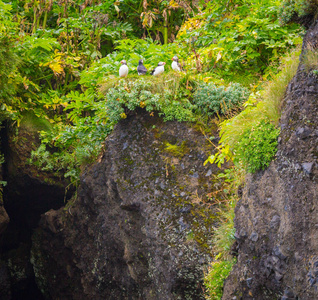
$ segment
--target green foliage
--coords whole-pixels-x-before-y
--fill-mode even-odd
[[[12,83],[12,76],[14,76],[13,72],[14,72],[18,64],[19,60],[17,55],[14,51],[14,44],[10,38],[6,36],[0,36],[0,98],[3,102],[7,98],[15,94],[14,86]]]
[[[222,260],[229,260],[232,258],[230,252],[235,239],[234,236],[235,232],[234,223],[234,215],[235,217],[234,209],[237,202],[233,200],[228,202],[228,206],[222,208],[220,213],[219,220],[219,224],[214,233],[213,238],[213,242],[214,246],[213,249],[217,255],[217,259]]]
[[[260,120],[262,121],[257,121],[249,128],[243,133],[240,139],[234,148],[234,152],[235,160],[241,161],[243,165],[247,171],[253,173],[259,170],[263,170],[266,166],[267,167],[275,155],[277,150],[277,140],[280,130],[275,128],[275,126],[267,120]]]
[[[165,121],[171,120],[184,121],[194,120],[194,116],[192,112],[194,107],[186,97],[187,90],[182,88],[178,83],[179,79],[176,77],[163,77],[156,79],[154,77],[154,82],[144,78],[133,80],[119,80],[115,87],[109,89],[105,95],[106,101],[105,105],[108,117],[110,122],[114,123],[127,116],[126,110],[133,111],[138,107],[144,108],[149,112],[155,111],[159,112],[159,115],[163,115]]]
[[[316,0],[284,0],[281,5],[279,12],[280,12],[280,20],[282,24],[286,24],[291,21],[297,17],[303,17],[307,15],[315,15],[317,11],[318,7],[318,1]]]
[[[198,88],[194,94],[194,102],[200,109],[204,113],[210,116],[220,113],[225,114],[229,112],[235,108],[239,108],[242,103],[246,101],[249,95],[249,90],[236,83],[231,84],[230,86],[226,88],[223,86],[216,87],[212,82],[207,84],[201,84]]]
[[[5,108],[2,103],[8,102],[8,98],[12,97],[16,93],[15,88],[15,83],[16,69],[19,63],[19,59],[17,54],[14,49],[15,43],[14,39],[16,31],[17,24],[12,21],[12,17],[10,13],[11,9],[11,6],[0,1],[0,104],[0,116],[5,113]]]
[[[221,164],[226,160],[232,160],[236,163],[242,163],[244,160],[244,166],[250,171],[254,172],[259,168],[263,169],[274,155],[276,151],[274,145],[277,143],[271,140],[278,136],[278,130],[274,128],[278,121],[280,114],[281,102],[283,98],[287,85],[295,74],[298,66],[298,59],[299,51],[295,51],[282,59],[282,64],[277,75],[273,76],[274,79],[266,84],[261,92],[252,93],[244,105],[245,109],[239,114],[221,123],[219,152],[215,155],[209,157],[206,162]],[[255,145],[246,140],[249,135],[257,140],[257,151],[253,153],[253,148],[249,149],[241,143],[243,137],[247,145]],[[262,135],[259,137],[254,136],[253,131],[257,129],[258,134]],[[266,144],[262,144],[261,137],[269,143],[267,148]],[[266,157],[266,163],[261,161]],[[239,144],[241,148],[238,150]],[[261,152],[262,156],[258,156]]]
[[[178,28],[181,26],[186,17],[192,15],[196,9],[197,11],[196,2],[188,0],[179,1],[181,0],[164,1],[156,0],[151,1],[137,0],[125,0],[114,3],[119,15],[126,20],[128,19],[135,28],[137,27],[138,37],[141,33],[145,36],[161,41],[165,44],[169,41],[173,41],[177,33]]]
[[[209,267],[208,273],[205,277],[204,283],[206,290],[206,299],[211,300],[220,300],[222,299],[223,291],[223,287],[225,279],[226,279],[231,271],[233,266],[236,262],[236,258],[233,258],[229,260],[220,260],[222,261],[217,260],[211,264],[210,269]]]
[[[68,125],[61,127],[57,125],[54,127],[52,131],[41,131],[41,145],[37,150],[32,152],[31,162],[42,170],[59,173],[62,172],[66,178],[69,177],[71,181],[75,181],[78,179],[80,171],[80,167],[85,164],[90,163],[99,155],[102,148],[102,144],[105,140],[106,136],[110,133],[111,127],[103,124],[95,125],[93,119],[89,117],[81,120],[74,126]]]
[[[204,13],[189,20],[181,29],[178,36],[180,40],[186,42],[194,53],[188,57],[191,61],[199,64],[204,71],[213,70],[213,76],[223,77],[229,81],[242,82],[246,85],[256,81],[255,75],[264,73],[270,62],[278,61],[279,57],[287,50],[301,43],[301,38],[299,37],[300,27],[296,24],[281,27],[279,23],[277,2],[273,1],[262,0],[260,1],[241,1],[230,7],[228,5],[233,2],[221,3],[210,2]],[[200,59],[197,58],[199,54]]]
[[[268,61],[274,60],[289,47],[299,43],[299,28],[295,25],[278,27],[275,1],[254,1],[250,0],[235,2],[222,1],[202,4],[202,14],[186,21],[197,9],[191,1],[145,2],[139,0],[107,1],[55,1],[32,0],[23,2],[14,0],[9,5],[0,0],[0,67],[0,96],[3,100],[0,114],[15,121],[18,126],[22,122],[31,122],[42,119],[41,130],[42,145],[33,156],[33,162],[46,169],[65,171],[68,177],[78,173],[81,163],[89,161],[91,157],[96,157],[101,148],[102,142],[112,129],[113,125],[137,108],[159,113],[166,120],[193,121],[199,113],[214,114],[224,114],[240,106],[247,99],[248,91],[237,84],[225,85],[231,78],[237,83],[241,74],[247,81],[264,73],[268,66]],[[165,73],[158,78],[147,76],[137,78],[136,66],[140,58],[144,59],[144,63],[150,72],[161,60],[166,62]],[[169,61],[176,53],[184,67],[185,73],[172,73]],[[126,80],[118,79],[118,71],[122,58],[128,62],[129,76]],[[228,158],[234,150],[229,142],[228,149],[222,148],[214,158],[220,162]],[[177,27],[183,24],[176,42],[167,44],[175,38]],[[248,110],[252,111],[257,103],[253,103]]]
[[[231,256],[231,248],[235,239],[234,236],[235,232],[234,223],[234,218],[235,214],[234,212],[235,206],[238,200],[237,192],[238,188],[242,186],[245,179],[245,173],[243,168],[239,165],[225,170],[224,173],[220,173],[215,177],[219,182],[223,182],[220,192],[224,200],[219,203],[218,225],[214,228],[213,241],[213,248],[215,255],[214,262],[209,267],[207,274],[205,274],[204,282],[206,289],[206,299],[216,300],[222,298],[223,290],[223,285],[233,266],[236,262],[236,259]]]

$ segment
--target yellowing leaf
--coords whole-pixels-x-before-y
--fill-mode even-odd
[[[246,27],[243,25],[237,24],[237,28],[238,27],[240,31],[244,31]]]
[[[64,71],[64,70],[60,62],[59,61],[55,62],[57,61],[54,61],[50,63],[49,66],[51,68],[55,75],[59,75],[63,73]]]
[[[207,83],[214,78],[210,77],[206,77],[202,79],[204,80],[203,81]]]
[[[171,0],[169,4],[169,6],[175,8],[179,7],[178,3],[177,3],[173,0]]]

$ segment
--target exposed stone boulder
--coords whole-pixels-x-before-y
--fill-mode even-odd
[[[318,195],[318,166],[317,162],[318,152],[318,79],[311,71],[307,72],[301,62],[296,75],[288,87],[283,106],[281,121],[281,132],[276,160],[272,162],[267,170],[249,176],[242,197],[236,208],[235,226],[238,249],[238,262],[225,284],[223,300],[235,299],[261,299],[298,299],[307,300],[318,299],[318,209],[317,205]],[[309,42],[317,48],[318,34],[318,23],[307,31],[304,41],[303,55]]]
[[[38,285],[48,299],[170,299],[203,299],[202,279],[204,270],[211,258],[211,238],[214,213],[211,204],[206,196],[212,189],[213,175],[220,171],[216,166],[203,166],[203,162],[212,151],[211,145],[201,133],[185,123],[168,122],[163,124],[159,117],[151,117],[145,112],[138,113],[120,122],[106,141],[104,154],[98,162],[83,172],[77,198],[73,203],[69,203],[66,208],[45,213],[41,219],[40,228],[33,237],[32,259]]]

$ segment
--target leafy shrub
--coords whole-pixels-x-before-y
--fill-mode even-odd
[[[204,113],[210,116],[216,113],[220,113],[225,114],[230,111],[234,108],[239,106],[248,99],[249,93],[248,89],[244,88],[240,84],[236,83],[232,84],[227,88],[223,86],[216,87],[213,83],[207,83],[209,84],[204,84],[198,87],[197,91],[195,92],[193,101],[200,109]]]
[[[223,293],[223,287],[225,279],[226,279],[231,271],[233,266],[236,262],[236,258],[233,258],[229,260],[220,260],[222,261],[217,260],[211,264],[208,273],[205,277],[204,283],[206,288],[206,299],[211,300],[221,300]]]
[[[203,71],[211,71],[213,68],[214,77],[222,78],[229,82],[233,81],[242,83],[247,86],[259,80],[259,75],[263,73],[268,67],[268,62],[277,62],[283,53],[297,45],[302,43],[301,35],[301,27],[297,24],[289,24],[284,26],[280,26],[279,21],[278,5],[277,1],[267,0],[261,0],[259,1],[232,1],[228,2],[220,1],[218,3],[211,1],[206,2],[206,8],[203,13],[192,18],[185,22],[181,28],[178,37],[180,42],[187,43],[192,51],[189,53],[187,63],[195,68],[195,64],[200,64]]]
[[[282,24],[285,24],[293,20],[293,18],[297,16],[299,17],[303,17],[310,14],[314,15],[316,13],[318,6],[318,1],[316,0],[284,0],[280,8],[280,20]]]
[[[64,173],[64,178],[70,178],[71,182],[77,181],[80,173],[80,167],[84,164],[91,163],[99,154],[102,148],[103,143],[108,135],[111,131],[111,126],[104,124],[96,124],[93,118],[88,117],[80,119],[77,124],[60,127],[61,125],[55,125],[52,131],[40,131],[41,144],[37,150],[31,152],[31,162],[42,170],[59,173],[60,172]]]
[[[16,69],[20,61],[18,56],[15,50],[15,43],[14,39],[16,34],[16,27],[19,25],[11,20],[12,17],[10,13],[11,9],[11,5],[3,3],[4,2],[0,1],[0,103],[10,103],[11,97],[15,94],[16,82],[15,78],[16,74]],[[1,111],[6,109],[0,105],[0,119],[2,112]]]
[[[235,159],[241,161],[246,168],[248,172],[254,173],[258,170],[262,170],[267,167],[275,155],[277,150],[277,140],[280,130],[275,128],[275,126],[267,120],[261,120],[253,124],[250,128],[245,131],[238,142],[234,148]]]
[[[186,97],[181,87],[178,92],[171,86],[165,86],[160,85],[162,88],[161,92],[153,90],[153,82],[142,79],[128,81],[124,80],[119,80],[117,85],[107,91],[106,97],[106,104],[105,104],[109,120],[114,123],[127,116],[126,110],[133,111],[138,107],[144,108],[150,112],[155,111],[159,112],[159,115],[163,115],[165,121],[171,120],[184,121],[188,121],[193,120],[194,117],[192,111],[194,107]]]

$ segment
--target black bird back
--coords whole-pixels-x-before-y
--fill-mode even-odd
[[[143,64],[141,60],[140,59],[137,69],[138,75],[145,75],[147,72],[147,70]]]

